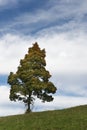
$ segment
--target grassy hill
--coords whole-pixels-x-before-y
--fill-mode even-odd
[[[12,116],[5,117],[1,117],[0,120],[0,130],[87,130],[87,105],[83,106],[81,106],[68,109],[60,110],[51,111],[41,112],[35,112],[28,114]]]

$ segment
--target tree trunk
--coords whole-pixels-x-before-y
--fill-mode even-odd
[[[31,112],[30,102],[28,102],[28,107],[26,112],[29,113]]]
[[[29,96],[27,100],[27,108],[26,113],[30,113],[31,111],[31,93],[29,93]]]

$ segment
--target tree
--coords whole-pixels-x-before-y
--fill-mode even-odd
[[[8,77],[8,82],[11,86],[10,92],[10,96],[9,97],[11,101],[23,101],[27,107],[26,113],[31,111],[31,105],[33,105],[35,97],[35,96],[40,99],[44,102],[46,101],[49,102],[53,100],[52,93],[53,95],[56,91],[57,90],[53,83],[49,81],[49,79],[51,76],[49,72],[50,71],[47,71],[45,67],[46,66],[45,55],[46,57],[45,49],[40,49],[37,43],[35,43],[30,49],[29,47],[28,54],[25,55],[24,59],[20,60],[20,64],[18,68],[16,73],[10,72],[10,75]],[[51,92],[51,96],[50,94]]]

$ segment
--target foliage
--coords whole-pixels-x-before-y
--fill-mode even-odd
[[[51,96],[50,93],[53,94],[56,92],[56,88],[53,83],[49,81],[49,79],[51,76],[49,72],[50,71],[47,71],[45,67],[46,66],[45,55],[46,57],[45,49],[40,49],[37,43],[36,43],[32,46],[34,47],[29,48],[28,52],[29,53],[25,55],[24,59],[20,60],[20,64],[16,73],[10,72],[10,75],[8,77],[8,82],[11,86],[10,95],[10,100],[13,101],[17,101],[15,100],[22,101],[28,106],[26,113],[31,111],[31,105],[33,105],[34,101],[34,96],[37,96],[37,98],[41,99],[44,103],[45,101],[49,102],[53,100],[52,94]]]
[[[68,109],[62,110],[50,111],[33,113],[33,112],[29,114],[19,115],[6,117],[0,118],[0,130],[87,130],[87,104],[86,106],[82,106]]]

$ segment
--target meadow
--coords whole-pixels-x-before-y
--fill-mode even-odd
[[[80,106],[66,109],[60,110],[47,111],[41,112],[32,112],[28,114],[17,115],[4,117],[0,117],[0,130],[87,130],[87,105],[83,105],[85,106]]]

